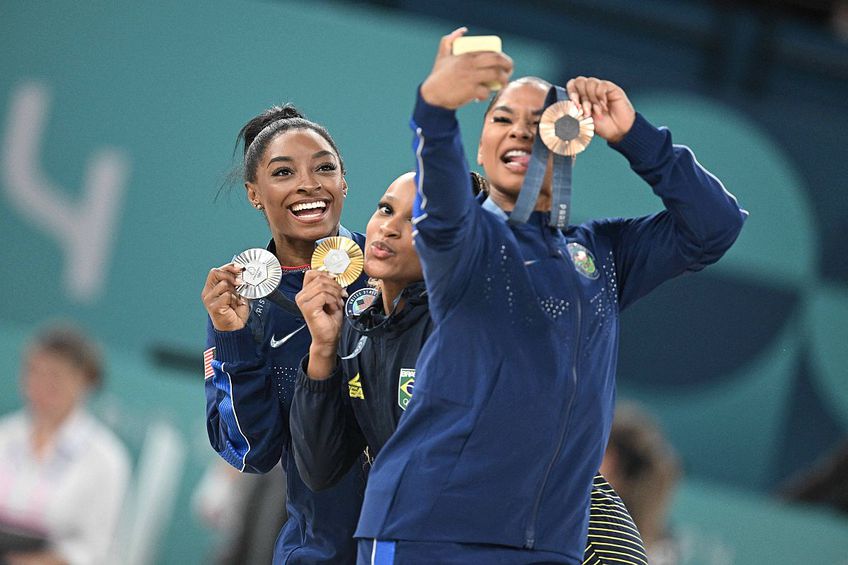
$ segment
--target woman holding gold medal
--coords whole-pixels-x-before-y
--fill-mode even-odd
[[[301,477],[314,490],[328,488],[345,475],[366,447],[371,458],[375,458],[395,430],[413,395],[416,363],[420,351],[433,329],[420,262],[414,248],[411,223],[415,193],[414,174],[408,172],[394,181],[379,202],[366,228],[365,270],[376,282],[379,292],[362,289],[350,295],[346,309],[347,323],[338,310],[326,307],[342,300],[344,291],[331,277],[316,271],[308,272],[296,300],[312,334],[310,353],[302,362],[291,410],[292,447]],[[599,473],[592,483],[589,535],[584,552],[584,565],[643,565],[646,558],[640,535],[623,502]],[[473,179],[475,192],[485,191],[485,180],[474,174]],[[378,298],[362,310],[357,294]]]
[[[736,239],[746,215],[718,180],[701,167],[687,147],[673,145],[668,130],[655,128],[634,110],[623,90],[611,82],[582,77],[568,82],[565,92],[578,112],[564,104],[555,122],[544,127],[577,146],[588,116],[594,120],[594,132],[623,156],[660,198],[666,209],[649,217],[592,221],[576,226],[567,224],[569,162],[553,156],[553,171],[535,133],[552,93],[536,78],[506,83],[513,68],[509,57],[493,52],[451,55],[452,42],[465,33],[464,27],[442,39],[433,69],[421,86],[413,117],[418,189],[413,217],[416,249],[421,259],[434,330],[417,359],[414,398],[372,467],[357,533],[361,549],[375,563],[581,563],[588,533],[591,484],[602,460],[613,414],[619,316],[620,311],[667,279],[715,263]],[[504,86],[486,116],[477,156],[489,180],[489,197],[480,204],[473,199],[455,111],[470,101],[485,98],[492,81]],[[520,194],[539,189],[528,208]]]
[[[349,240],[327,236],[345,236],[362,245],[365,237],[348,231],[338,223],[348,188],[342,159],[333,139],[323,127],[306,119],[291,106],[273,107],[248,122],[238,134],[244,145],[244,182],[248,200],[264,217],[273,236],[266,249],[251,249],[224,265],[209,272],[201,297],[209,315],[205,364],[208,435],[213,448],[228,462],[242,472],[267,473],[281,460],[287,476],[287,521],[277,541],[273,563],[305,564],[322,563],[350,563],[355,561],[355,544],[352,537],[361,503],[364,480],[361,465],[352,465],[333,488],[315,494],[302,482],[292,458],[288,416],[299,361],[309,349],[310,335],[293,301],[310,266],[333,272],[353,290],[365,283],[356,273],[345,279],[349,267],[361,267],[361,251]],[[327,260],[323,265],[314,264],[317,241]],[[359,253],[359,263],[337,248],[347,245]],[[328,305],[328,309],[344,307],[341,298],[337,305]]]

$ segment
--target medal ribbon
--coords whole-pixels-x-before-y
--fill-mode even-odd
[[[292,315],[298,318],[303,318],[302,314],[295,302],[284,294],[278,287],[271,292],[266,298],[268,300]]]
[[[409,299],[414,289],[418,291],[418,287],[408,286],[393,300],[391,312],[384,319],[372,327],[367,327],[361,322],[359,322],[358,317],[345,316],[345,322],[355,331],[361,336],[352,352],[340,358],[344,360],[356,357],[361,352],[370,336],[375,334],[383,329],[395,315],[401,300],[405,298]],[[375,298],[375,302],[376,306],[369,306],[369,308],[381,308],[380,302],[376,301],[382,295],[378,294]]]
[[[573,157],[559,155],[551,152],[542,140],[537,130],[527,171],[515,206],[509,218],[511,224],[526,223],[535,207],[545,175],[549,155],[553,154],[552,205],[550,216],[550,224],[559,229],[565,228],[568,224],[571,202]],[[547,94],[544,106],[545,108],[559,101],[568,100],[567,92],[561,87],[552,85]]]

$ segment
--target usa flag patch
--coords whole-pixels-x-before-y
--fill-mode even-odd
[[[215,351],[215,347],[212,347],[204,351],[203,355],[204,365],[204,379],[209,378],[214,376],[214,371],[212,367],[212,361],[214,358]]]

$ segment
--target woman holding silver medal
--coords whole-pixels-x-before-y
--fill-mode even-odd
[[[413,218],[416,249],[421,259],[434,329],[416,363],[415,396],[372,467],[357,533],[361,551],[375,563],[582,563],[588,528],[591,485],[602,458],[613,414],[619,316],[621,310],[666,280],[716,262],[737,237],[746,216],[720,182],[700,166],[688,148],[673,145],[668,130],[654,128],[634,110],[623,90],[611,82],[582,77],[568,82],[567,90],[550,92],[542,80],[528,79],[507,83],[513,65],[507,56],[493,52],[451,55],[452,42],[466,32],[463,27],[442,39],[433,69],[421,86],[413,117],[418,190]],[[661,199],[666,209],[649,217],[595,221],[567,226],[569,162],[553,157],[554,171],[535,136],[548,99],[565,93],[573,104],[556,105],[555,122],[542,124],[577,146],[588,115],[594,120],[594,132],[620,153]],[[456,109],[473,100],[485,98],[492,81],[504,86],[486,115],[477,157],[489,180],[489,197],[479,204],[471,197],[469,174],[455,116]],[[540,189],[528,205],[520,194]]]
[[[407,173],[394,181],[381,199],[366,228],[365,270],[376,283],[377,289],[364,288],[351,294],[346,303],[345,320],[339,310],[325,308],[342,300],[343,289],[327,274],[315,271],[306,273],[302,291],[297,296],[297,302],[313,337],[309,356],[302,362],[291,410],[292,447],[301,477],[313,490],[327,488],[343,477],[366,447],[371,458],[375,458],[395,430],[413,396],[417,356],[433,329],[428,306],[421,265],[412,242],[412,216],[415,188],[413,173]],[[599,473],[592,483],[589,535],[584,552],[584,565],[628,564],[641,565],[645,563],[645,551],[638,531],[624,504],[610,485]],[[486,181],[475,173],[473,181],[475,193],[486,190]],[[367,298],[376,299],[367,306]]]
[[[347,191],[344,166],[337,146],[325,128],[306,119],[291,106],[270,108],[247,123],[237,137],[244,145],[244,183],[248,200],[264,217],[273,236],[266,250],[252,249],[238,256],[235,260],[209,272],[201,297],[209,315],[206,351],[204,355],[208,435],[213,448],[229,463],[243,472],[262,473],[270,471],[281,460],[287,476],[287,520],[275,546],[274,563],[308,564],[319,563],[350,563],[355,561],[355,544],[352,537],[362,499],[364,480],[361,466],[354,464],[332,489],[315,494],[302,482],[292,458],[288,415],[299,361],[309,349],[310,337],[293,300],[312,261],[317,242],[329,236],[345,236],[363,244],[365,237],[348,231],[338,223]],[[352,290],[365,284],[362,276],[351,284]]]

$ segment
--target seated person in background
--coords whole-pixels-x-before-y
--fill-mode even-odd
[[[192,496],[192,505],[195,515],[208,527],[216,531],[215,544],[209,555],[204,557],[203,562],[216,565],[267,565],[273,561],[275,542],[287,518],[286,505],[286,476],[280,465],[265,474],[242,473],[217,456],[209,465]]]
[[[127,451],[118,438],[91,415],[85,407],[87,396],[100,385],[102,377],[101,358],[97,347],[81,332],[69,326],[55,326],[45,330],[34,339],[25,352],[20,379],[25,408],[0,419],[0,528],[3,532],[0,548],[0,562],[7,564],[63,564],[76,565],[97,564],[105,561],[119,516],[130,473],[130,461]]]
[[[640,531],[647,553],[649,562],[653,565],[671,565],[679,562],[679,549],[668,528],[667,519],[668,512],[676,486],[681,476],[681,468],[676,454],[665,438],[659,426],[645,410],[633,402],[620,401],[616,407],[608,445],[602,462],[600,471],[620,495]]]

